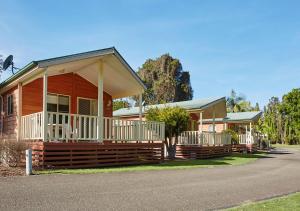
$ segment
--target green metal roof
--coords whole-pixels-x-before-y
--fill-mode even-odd
[[[227,113],[227,117],[223,118],[216,118],[215,121],[218,122],[232,122],[249,121],[254,121],[258,119],[262,114],[262,112],[260,111],[254,111],[252,112],[243,112]],[[203,121],[204,123],[208,123],[214,121],[211,119],[204,119]]]
[[[200,99],[185,101],[170,103],[160,104],[152,105],[148,105],[143,107],[142,112],[145,113],[148,109],[158,107],[156,108],[170,107],[174,107],[178,106],[183,108],[189,110],[203,109],[220,101],[225,100],[225,97],[217,97],[219,98],[214,98]],[[130,108],[123,108],[113,112],[113,116],[117,116],[115,117],[122,116],[134,116],[139,114],[139,107],[134,107]]]
[[[124,66],[128,67],[127,68],[130,72],[144,88],[145,89],[147,88],[146,87],[135,71],[134,71],[126,61],[116,49],[115,47],[109,47],[111,48],[106,48],[97,50],[74,54],[58,57],[30,62],[29,64],[22,68],[17,72],[2,82],[0,84],[0,88],[2,88],[20,77],[34,68],[38,66],[41,67],[45,67],[52,64],[56,62],[68,62],[70,61],[83,59],[90,58],[98,56],[102,56],[110,54],[114,54]]]

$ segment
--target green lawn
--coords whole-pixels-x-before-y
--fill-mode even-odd
[[[159,164],[141,165],[136,166],[116,167],[95,168],[85,169],[71,169],[49,170],[34,171],[35,174],[85,174],[98,173],[121,172],[137,171],[154,170],[164,170],[179,169],[202,168],[207,168],[219,166],[225,166],[240,165],[255,161],[259,158],[264,158],[266,157],[264,153],[248,154],[240,154],[234,153],[233,155],[221,158],[208,159],[196,160],[183,160],[167,161],[163,163]]]
[[[272,144],[272,147],[279,148],[293,149],[300,150],[300,145],[294,145],[280,144]]]
[[[289,196],[280,197],[272,199],[254,203],[246,204],[238,207],[227,209],[227,211],[276,211],[293,211],[300,210],[300,192],[297,193],[288,195]]]

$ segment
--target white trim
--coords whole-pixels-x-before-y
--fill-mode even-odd
[[[20,141],[21,137],[21,124],[22,108],[22,83],[18,83],[18,101],[17,106],[18,110],[17,115],[17,125],[18,129],[17,134],[17,140]]]
[[[98,142],[102,142],[103,140],[103,104],[103,62],[101,61],[99,61],[98,66],[99,67],[98,72],[98,121],[97,134],[97,138]]]
[[[68,97],[69,99],[69,112],[67,113],[71,113],[71,97],[73,96],[69,95],[56,93],[50,92],[48,92],[47,95],[48,98],[48,95],[53,95],[57,96],[57,111],[55,112],[59,112],[59,104],[58,99],[59,96]],[[60,113],[64,113],[62,112],[60,112]],[[48,106],[48,101],[47,104]]]
[[[202,134],[203,130],[203,112],[200,112],[199,115],[200,127],[200,131]]]
[[[213,106],[213,135],[214,133],[213,138],[213,144],[215,144],[215,136],[216,132],[215,127],[215,109]]]
[[[40,68],[36,67],[34,67],[34,68],[18,78],[11,82],[5,86],[1,88],[0,93],[1,94],[2,94],[14,87],[17,86],[18,83],[21,82],[23,83],[23,79],[25,82],[27,79],[25,77]],[[37,76],[35,75],[33,76],[31,77],[33,77]],[[36,74],[40,74],[42,73],[38,73]],[[31,78],[30,76],[29,78]],[[24,83],[23,85],[25,85]]]
[[[42,92],[43,90],[43,113],[42,118],[43,116],[43,122],[42,127],[43,125],[42,133],[42,137],[43,141],[47,141],[47,131],[48,127],[47,118],[47,105],[48,91],[47,93],[48,87],[47,68],[44,72],[43,79],[43,87]]]

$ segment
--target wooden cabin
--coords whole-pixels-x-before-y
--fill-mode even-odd
[[[204,158],[222,156],[227,155],[231,153],[231,139],[230,135],[222,132],[217,132],[217,124],[213,124],[215,119],[222,119],[226,117],[226,97],[215,97],[217,98],[198,99],[164,104],[148,105],[142,108],[142,116],[144,120],[148,109],[153,108],[175,107],[176,106],[183,108],[189,113],[190,118],[187,131],[182,132],[179,136],[176,152],[176,156],[182,158]],[[132,108],[123,108],[113,112],[113,116],[119,118],[126,120],[134,120],[138,119],[140,115],[140,111],[138,107],[134,107]],[[205,126],[202,121],[205,119],[209,119],[212,118],[212,131],[204,131]]]
[[[225,130],[230,129],[237,132],[239,137],[238,144],[232,147],[237,151],[241,151],[246,150],[251,151],[255,151],[257,147],[259,140],[262,139],[262,134],[255,130],[255,127],[258,123],[262,115],[262,111],[253,111],[249,112],[243,112],[227,113],[227,116],[224,118],[218,118],[214,120],[212,119],[205,119],[203,122],[203,131],[211,131],[214,123],[216,126],[217,132],[221,132]]]
[[[119,165],[116,159],[117,155],[120,163],[139,163],[138,156],[143,157],[143,161],[156,162],[161,159],[162,143],[164,139],[164,123],[143,121],[141,116],[136,120],[121,120],[112,116],[112,103],[114,99],[132,96],[139,96],[141,109],[142,94],[145,89],[143,82],[114,47],[98,50],[31,62],[16,73],[0,84],[1,104],[0,133],[2,139],[9,140],[27,141],[32,143],[39,161],[43,166],[70,167],[113,165]],[[130,156],[122,156],[117,152],[125,150],[141,151],[140,155],[134,154]],[[58,159],[48,157],[60,154]],[[81,152],[81,158],[75,156]],[[105,154],[106,158],[98,158]]]

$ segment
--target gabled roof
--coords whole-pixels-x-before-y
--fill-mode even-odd
[[[227,117],[223,118],[216,118],[215,121],[218,122],[245,122],[256,121],[262,114],[262,112],[260,111],[254,111],[252,112],[243,112],[227,113]],[[204,119],[203,121],[204,123],[208,123],[214,121],[211,119]]]
[[[156,108],[170,107],[174,107],[178,106],[185,109],[189,111],[195,110],[199,110],[204,109],[217,103],[223,100],[225,100],[225,97],[218,97],[216,98],[199,99],[193,100],[185,101],[170,103],[152,105],[148,105],[143,107],[142,112],[146,113],[148,109],[158,107]],[[119,117],[120,116],[135,116],[139,114],[139,107],[133,107],[131,108],[123,108],[113,112],[113,116]]]
[[[106,48],[97,50],[74,54],[64,56],[41,60],[33,61],[26,65],[13,75],[12,76],[0,83],[0,88],[2,88],[9,84],[23,75],[36,67],[41,67],[41,68],[57,64],[71,62],[77,60],[86,59],[99,56],[103,56],[111,54],[116,56],[119,61],[123,64],[137,81],[146,89],[145,85],[136,73],[129,65],[116,49],[115,47],[109,47],[111,48]]]

